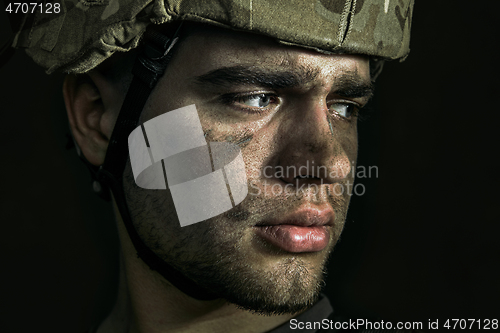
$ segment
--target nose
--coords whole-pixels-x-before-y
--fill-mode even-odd
[[[314,101],[306,100],[295,106],[280,129],[280,137],[284,139],[276,164],[283,170],[281,180],[296,185],[303,183],[332,184],[345,179],[351,170],[351,164],[349,156],[346,150],[351,146],[357,147],[357,137],[356,130],[344,124],[337,125],[340,120],[331,115],[324,99]],[[355,158],[350,148],[351,158]]]

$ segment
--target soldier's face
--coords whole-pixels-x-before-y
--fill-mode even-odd
[[[239,145],[245,165],[249,193],[243,202],[227,212],[205,221],[180,228],[170,190],[156,191],[142,189],[136,186],[129,165],[125,172],[125,188],[133,221],[143,241],[157,254],[200,285],[243,307],[269,313],[294,313],[311,304],[317,296],[322,280],[324,265],[342,230],[350,198],[348,187],[353,181],[353,172],[357,151],[356,111],[366,103],[371,92],[368,59],[360,56],[344,55],[326,55],[304,49],[280,45],[263,37],[236,33],[206,32],[191,35],[181,43],[165,74],[153,92],[141,118],[143,122],[174,109],[195,104],[207,142],[222,141]]]

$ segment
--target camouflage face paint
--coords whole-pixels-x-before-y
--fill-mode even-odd
[[[245,167],[239,145],[227,142],[206,142],[195,105],[191,105],[167,112],[147,121],[132,132],[128,140],[131,164],[136,185],[145,189],[169,189],[172,195],[177,215],[181,226],[185,226],[209,219],[231,209],[243,201],[247,195],[248,191]],[[238,143],[248,142],[251,138],[246,137]]]

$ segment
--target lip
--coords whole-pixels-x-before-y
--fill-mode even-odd
[[[309,207],[300,209],[284,216],[276,219],[267,220],[257,224],[254,228],[257,235],[267,242],[288,252],[298,253],[303,252],[317,252],[322,250],[328,245],[330,238],[330,228],[333,224],[335,213],[329,205],[328,207],[318,208]]]

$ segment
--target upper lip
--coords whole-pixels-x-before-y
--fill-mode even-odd
[[[335,216],[334,210],[328,204],[328,207],[312,207],[302,208],[292,212],[284,216],[267,220],[261,222],[256,224],[256,226],[263,226],[286,225],[293,225],[305,227],[320,226],[332,226],[334,222]]]

